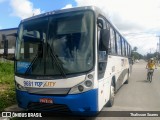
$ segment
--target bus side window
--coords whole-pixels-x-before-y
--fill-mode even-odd
[[[101,30],[105,28],[104,27],[103,23],[104,23],[102,19],[98,19],[98,24],[97,22],[98,28],[98,35],[99,47],[99,51],[106,51],[105,46],[102,41],[101,36]]]
[[[117,47],[117,51],[118,55],[121,55],[121,40],[119,34],[116,33],[116,37]]]
[[[116,36],[115,38],[115,33],[113,29],[114,28],[110,28],[110,48],[111,46],[110,50],[111,48],[111,53],[114,54],[116,54],[117,50],[116,52],[116,38],[115,40]]]
[[[121,38],[122,46],[122,55],[125,56],[125,42],[123,38]]]

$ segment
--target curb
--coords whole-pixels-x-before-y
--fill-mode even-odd
[[[10,106],[4,109],[4,111],[7,111],[5,112],[10,111],[8,112],[12,111],[21,112],[25,111],[25,110],[17,106],[19,105],[16,104],[11,106]]]
[[[15,112],[13,111],[20,112],[24,112],[25,110],[21,108],[19,108],[17,104],[10,106],[4,109],[4,112]],[[10,120],[12,118],[8,117],[0,117],[0,120]],[[0,116],[2,116],[2,113],[0,113]]]

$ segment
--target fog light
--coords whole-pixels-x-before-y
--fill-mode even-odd
[[[88,80],[86,82],[85,80],[85,84],[87,87],[91,87],[92,85],[92,81]]]
[[[17,88],[21,90],[21,89],[25,88],[19,84],[17,84]]]
[[[19,90],[26,91],[25,87],[21,86],[20,84],[16,83],[16,88]]]
[[[84,89],[85,88],[81,85],[80,86],[79,84],[78,89],[81,93]]]

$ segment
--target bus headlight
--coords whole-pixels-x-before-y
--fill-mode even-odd
[[[81,85],[80,86],[79,84],[78,89],[81,93],[84,89],[85,88]]]
[[[85,80],[85,84],[87,87],[91,87],[92,85],[92,81],[88,80],[86,82]]]
[[[94,72],[90,72],[92,73],[87,74],[84,81],[81,83],[71,88],[71,89],[68,94],[75,94],[85,92],[90,90],[93,89],[94,85],[93,80],[94,82]]]
[[[85,81],[71,88],[71,89],[69,93],[70,94],[75,94],[85,92],[89,90],[93,89],[93,84],[91,80],[85,80]]]

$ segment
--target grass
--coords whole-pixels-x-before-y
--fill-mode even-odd
[[[14,78],[14,64],[11,62],[0,62],[0,111],[2,111],[7,107],[16,103],[15,91]]]

